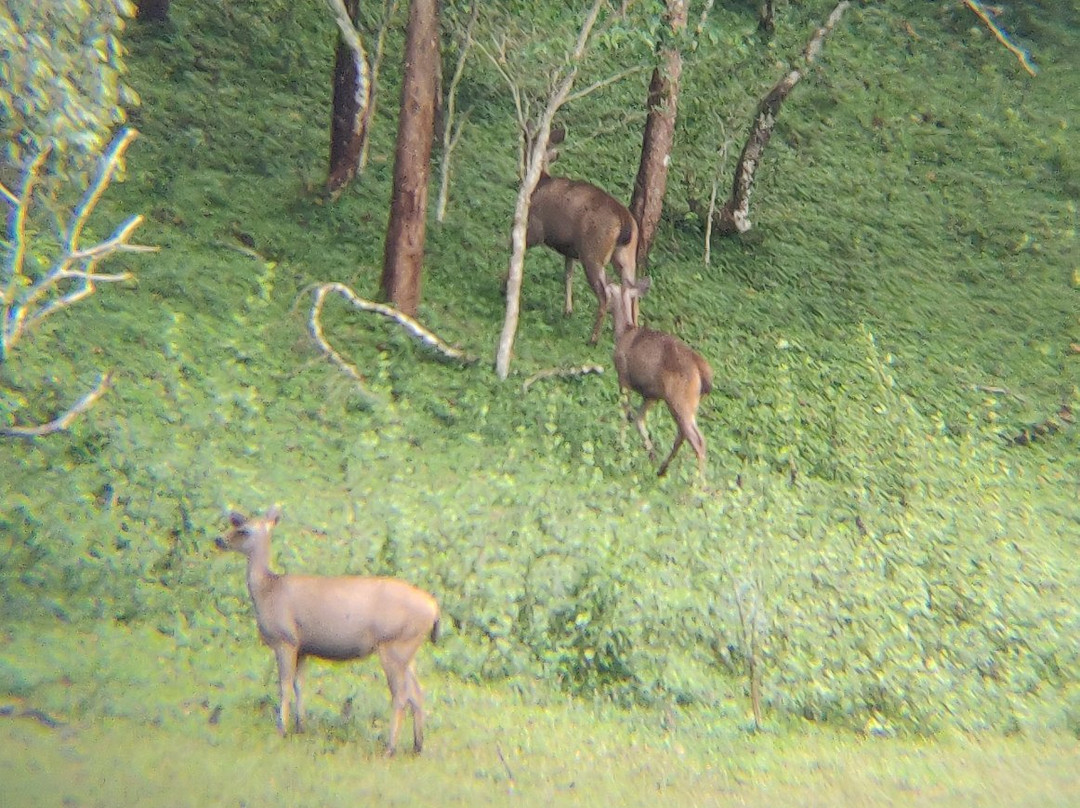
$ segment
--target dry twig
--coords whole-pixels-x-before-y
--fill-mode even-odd
[[[540,371],[532,375],[525,380],[522,386],[522,393],[527,392],[530,387],[536,382],[544,379],[553,378],[562,378],[577,377],[592,374],[599,374],[603,373],[603,367],[598,364],[586,364],[578,367],[564,368],[551,368]]]

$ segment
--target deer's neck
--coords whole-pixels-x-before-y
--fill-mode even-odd
[[[630,322],[629,318],[622,309],[620,300],[613,308],[613,327],[614,337],[617,342],[633,332],[638,331],[637,327]]]
[[[249,592],[256,601],[269,589],[279,577],[269,569],[270,550],[269,541],[267,540],[259,543],[254,547],[248,557],[247,580]]]

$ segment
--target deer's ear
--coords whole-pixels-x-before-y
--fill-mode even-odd
[[[239,527],[247,522],[247,518],[241,513],[237,511],[231,511],[229,514],[229,518],[230,524],[234,527]]]
[[[276,525],[280,521],[281,515],[281,508],[280,504],[275,504],[266,512],[266,518],[272,525]]]
[[[639,297],[645,295],[650,290],[652,282],[651,277],[643,277],[637,282],[636,286]]]

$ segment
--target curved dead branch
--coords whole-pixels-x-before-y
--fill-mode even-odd
[[[0,437],[13,437],[30,439],[45,436],[60,431],[66,430],[77,417],[92,407],[108,390],[112,385],[112,373],[106,373],[95,388],[81,398],[68,410],[48,423],[35,426],[15,426],[0,428]]]
[[[320,319],[321,312],[327,295],[333,293],[340,295],[356,309],[378,314],[399,324],[414,338],[449,359],[467,364],[475,362],[477,358],[460,349],[450,345],[410,316],[390,306],[362,298],[346,285],[338,282],[328,282],[315,287],[313,294],[314,299],[309,318],[309,330],[316,343],[325,355],[344,372],[360,384],[362,389],[366,381],[362,373],[331,346],[324,333]]]

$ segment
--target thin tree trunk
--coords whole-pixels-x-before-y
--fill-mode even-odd
[[[512,248],[507,281],[505,318],[496,353],[496,373],[500,380],[507,379],[520,312],[520,294],[522,282],[528,215],[532,194],[539,180],[555,114],[569,99],[579,65],[587,48],[589,38],[603,4],[603,0],[595,0],[582,25],[575,48],[569,59],[569,65],[559,84],[552,93],[539,120],[531,152],[523,149],[523,178],[516,204],[512,233]],[[519,124],[524,132],[528,132],[529,123],[525,117],[520,98],[520,89],[511,76],[502,72],[515,97]],[[502,71],[501,65],[495,61],[496,68]]]
[[[436,130],[442,143],[440,159],[440,179],[436,210],[436,221],[443,222],[445,218],[449,191],[451,155],[459,140],[468,114],[467,110],[459,120],[457,114],[457,90],[464,72],[464,68],[473,42],[472,33],[479,14],[479,0],[473,0],[465,29],[461,36],[457,61],[448,86],[444,92],[440,82],[440,99],[445,95],[445,102],[438,110]]]
[[[803,67],[791,70],[777,83],[760,103],[746,143],[742,151],[736,168],[731,195],[722,208],[715,213],[715,225],[717,232],[727,235],[747,232],[752,226],[749,216],[750,197],[755,174],[774,129],[781,105],[794,87],[802,78],[806,69],[816,60],[826,37],[834,28],[850,4],[849,0],[843,0],[834,9],[824,25],[815,31],[803,54]]]
[[[370,89],[367,108],[361,135],[361,143],[358,173],[362,173],[368,164],[371,140],[371,122],[375,117],[379,100],[378,96],[379,78],[385,47],[386,37],[391,26],[392,19],[397,9],[397,0],[391,0],[384,5],[384,12],[375,39],[375,46],[370,68]]]
[[[637,266],[645,266],[661,215],[675,128],[679,87],[682,67],[681,53],[674,47],[668,47],[663,50],[660,64],[654,69],[648,93],[648,114],[643,136],[641,158],[629,209],[639,222],[639,238],[637,248]],[[685,0],[667,0],[668,21],[675,36],[685,29],[687,22],[687,5]]]
[[[733,183],[731,195],[722,208],[716,212],[716,231],[728,235],[746,232],[752,227],[749,217],[749,203],[755,174],[766,147],[772,135],[781,104],[802,76],[801,71],[793,70],[781,79],[760,103],[750,133],[739,158]]]
[[[372,85],[368,78],[367,60],[356,32],[358,18],[359,0],[344,0],[339,4],[330,3],[336,8],[340,32],[336,49],[334,70],[329,169],[327,187],[331,194],[337,194],[354,178],[357,172],[370,114],[370,89]],[[346,24],[352,28],[352,42],[346,34]]]
[[[420,297],[430,158],[433,135],[433,114],[435,99],[436,62],[438,57],[438,0],[411,0],[406,38],[405,71],[401,100],[393,186],[381,284],[383,295],[405,314],[416,317]]]

